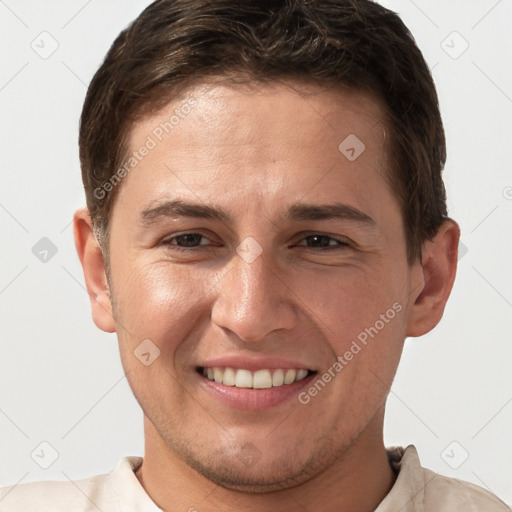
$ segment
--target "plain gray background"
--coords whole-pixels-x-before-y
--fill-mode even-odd
[[[0,221],[3,235],[0,281],[1,347],[0,374],[0,486],[30,481],[76,479],[111,471],[123,455],[143,455],[142,413],[123,375],[115,334],[105,334],[94,327],[70,225],[74,210],[85,204],[78,159],[78,122],[86,87],[116,35],[150,2],[142,0],[4,1],[0,1],[1,66],[0,71],[0,142],[1,156]],[[512,503],[512,378],[509,365],[512,358],[512,228],[512,59],[512,0],[387,0],[384,4],[400,14],[413,33],[431,68],[438,88],[448,143],[448,160],[445,173],[450,215],[460,223],[463,243],[456,282],[442,322],[433,332],[419,339],[409,339],[389,398],[385,433],[386,445],[415,443],[424,467],[486,487],[505,500]],[[41,262],[41,248],[49,251]]]

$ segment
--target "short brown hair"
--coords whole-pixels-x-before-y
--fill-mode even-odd
[[[117,187],[106,195],[102,187],[121,165],[126,155],[126,141],[134,121],[156,112],[194,82],[204,80],[209,76],[248,76],[255,82],[270,82],[288,78],[333,87],[368,90],[385,104],[391,139],[388,157],[392,163],[389,177],[402,207],[409,264],[421,256],[421,245],[435,235],[447,215],[445,190],[441,175],[446,159],[445,137],[435,87],[428,67],[410,32],[395,13],[370,0],[292,0],[272,1],[236,0],[157,0],[146,8],[115,40],[89,86],[81,116],[79,140],[82,174],[88,207],[95,230],[105,242],[108,257],[108,223]]]

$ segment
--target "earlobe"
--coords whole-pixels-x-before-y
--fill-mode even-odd
[[[455,279],[457,264],[458,245],[460,236],[460,228],[454,220],[447,219],[442,224],[433,240],[425,242],[422,251],[422,261],[417,263],[419,279],[411,281],[411,302],[406,335],[413,337],[420,336],[429,332],[438,324],[441,319]]]
[[[84,272],[85,281],[91,304],[93,319],[97,327],[106,332],[112,333],[116,331],[113,315],[109,288],[106,275],[103,255],[94,235],[92,223],[88,209],[82,209],[75,212],[73,221],[75,246]]]

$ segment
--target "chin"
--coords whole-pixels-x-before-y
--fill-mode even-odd
[[[301,468],[292,467],[284,461],[278,461],[264,462],[260,460],[254,467],[241,467],[238,460],[225,456],[214,461],[207,461],[187,458],[186,463],[203,476],[218,485],[230,490],[254,494],[262,494],[284,490],[297,486],[313,477],[307,473],[308,464]]]
[[[193,450],[190,445],[183,447],[174,446],[173,450],[187,465],[212,482],[227,489],[252,494],[264,494],[289,489],[302,484],[314,478],[330,468],[333,463],[341,456],[345,449],[338,447],[338,450],[334,449],[334,444],[331,439],[322,438],[308,448],[298,441],[296,448],[290,447],[277,454],[273,448],[266,453],[260,452],[253,443],[248,441],[235,451],[231,448],[225,450],[217,449],[205,455],[204,450]]]

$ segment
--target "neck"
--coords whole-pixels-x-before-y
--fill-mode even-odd
[[[249,512],[258,512],[264,509],[270,512],[294,511],[298,509],[309,510],[316,510],[321,502],[323,512],[338,512],[348,510],[373,511],[388,493],[393,485],[396,477],[389,464],[387,455],[382,439],[383,412],[376,416],[365,430],[338,460],[324,471],[303,484],[284,490],[266,493],[247,493],[224,488],[212,482],[187,465],[168,448],[148,419],[144,417],[145,442],[146,440],[144,461],[135,474],[151,499],[165,512],[190,511],[210,512],[221,510],[228,512],[243,510]]]

